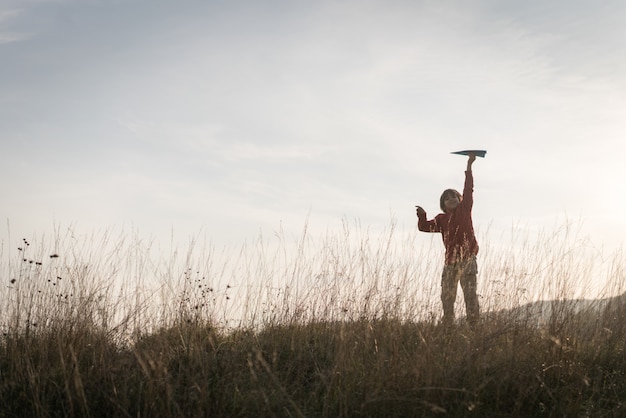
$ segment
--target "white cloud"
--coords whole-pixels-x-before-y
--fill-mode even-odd
[[[26,40],[32,37],[34,34],[30,33],[10,31],[5,30],[0,26],[0,44],[4,44]],[[12,20],[20,16],[24,11],[20,9],[14,9],[12,10],[0,10],[0,24],[4,26]]]
[[[16,9],[12,10],[0,10],[0,23],[13,18],[17,16],[21,13],[22,13],[22,10]]]
[[[26,40],[32,37],[33,35],[34,34],[20,33],[0,32],[0,44],[3,44],[15,42]]]

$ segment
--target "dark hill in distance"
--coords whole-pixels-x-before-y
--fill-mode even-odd
[[[569,299],[553,300],[532,302],[515,308],[489,313],[485,316],[504,318],[518,322],[533,323],[539,326],[545,325],[556,319],[562,320],[568,318],[591,321],[598,320],[603,317],[609,317],[619,312],[623,312],[626,307],[626,292],[618,296],[608,298],[596,299]]]

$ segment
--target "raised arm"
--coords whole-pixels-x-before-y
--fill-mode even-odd
[[[465,180],[463,192],[463,200],[464,204],[470,208],[470,210],[473,205],[473,180],[472,165],[476,158],[475,154],[471,153],[468,158],[467,167],[465,174]]]
[[[476,159],[476,155],[474,153],[470,153],[469,156],[467,164],[467,168],[466,171],[470,171],[471,173],[473,163]]]

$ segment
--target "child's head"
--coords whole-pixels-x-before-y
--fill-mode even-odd
[[[455,209],[462,200],[462,196],[457,190],[451,189],[446,189],[442,194],[440,198],[440,207],[443,212],[448,212]]]

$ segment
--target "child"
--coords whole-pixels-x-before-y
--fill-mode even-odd
[[[474,233],[471,215],[473,203],[473,178],[471,167],[476,158],[475,154],[470,154],[467,165],[463,195],[452,189],[448,189],[443,192],[440,199],[440,206],[443,212],[439,214],[432,220],[427,220],[427,215],[423,208],[417,206],[418,230],[425,232],[441,232],[445,249],[445,262],[443,270],[441,283],[442,291],[441,298],[444,312],[442,322],[445,326],[451,326],[454,322],[454,305],[459,281],[464,294],[468,324],[473,327],[477,324],[479,317],[479,305],[477,295],[477,268],[476,257],[479,247]]]

